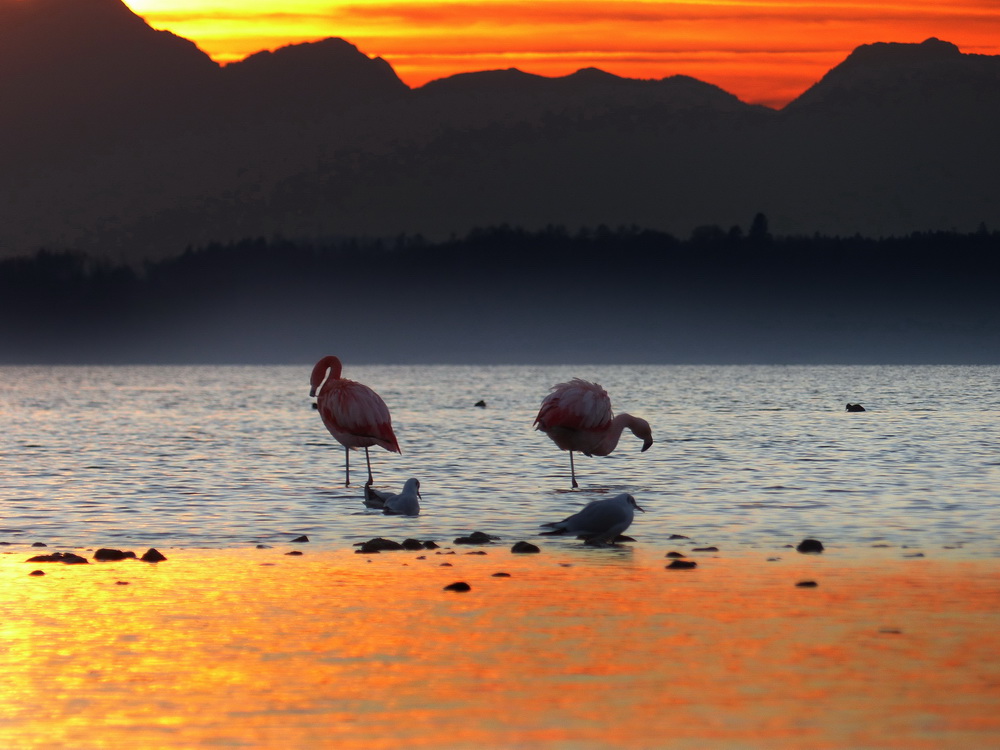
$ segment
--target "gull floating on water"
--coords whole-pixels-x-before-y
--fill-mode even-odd
[[[644,511],[630,494],[623,493],[611,498],[594,501],[585,506],[581,511],[558,522],[542,524],[555,530],[541,533],[544,535],[554,535],[570,533],[585,537],[588,544],[598,545],[611,542],[631,525],[634,517],[634,510]]]
[[[414,516],[419,515],[420,511],[419,499],[423,499],[419,492],[420,482],[415,478],[410,478],[405,483],[401,492],[397,494],[383,493],[376,490],[368,484],[365,485],[365,496],[364,503],[366,507],[380,509],[387,515],[401,515]]]

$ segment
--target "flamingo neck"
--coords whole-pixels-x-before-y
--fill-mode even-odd
[[[633,416],[627,413],[623,413],[614,417],[611,422],[609,427],[595,449],[592,452],[593,455],[605,456],[610,454],[616,449],[625,428],[629,428],[631,430],[636,420]]]
[[[326,356],[317,363],[314,367],[311,376],[311,386],[313,390],[317,389],[327,376],[327,372],[330,371],[328,382],[341,378],[342,364],[337,356]]]

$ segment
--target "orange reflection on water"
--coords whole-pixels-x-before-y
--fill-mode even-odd
[[[282,550],[167,551],[169,561],[155,565],[131,562],[77,566],[25,564],[26,552],[0,556],[4,684],[0,746],[24,748],[47,746],[250,747],[723,747],[954,747],[1000,741],[1000,582],[997,561],[946,561],[790,556],[771,563],[755,552],[702,558],[696,571],[667,571],[660,553],[546,547],[540,555],[517,556],[498,546],[484,556],[397,552],[371,556],[309,548],[302,557],[283,556]],[[445,592],[443,586],[458,579],[473,585],[469,593]],[[820,582],[818,589],[797,588],[794,583],[807,578]],[[34,567],[46,570],[45,577],[28,577]]]

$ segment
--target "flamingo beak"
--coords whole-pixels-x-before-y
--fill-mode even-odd
[[[653,443],[653,439],[649,439],[645,441],[644,442],[643,447],[642,447],[640,452],[644,452],[650,448]]]
[[[312,386],[310,390],[309,396],[311,397],[315,397],[316,395],[316,386]]]

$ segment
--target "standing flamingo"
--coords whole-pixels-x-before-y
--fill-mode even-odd
[[[578,451],[588,456],[607,456],[614,451],[625,428],[644,441],[641,451],[646,451],[653,443],[650,425],[644,420],[625,413],[613,416],[610,398],[605,390],[598,384],[576,378],[568,382],[556,384],[542,402],[540,409],[534,423],[536,428],[549,436],[559,448],[570,452],[572,488],[578,488],[572,451]]]
[[[364,447],[368,469],[368,485],[373,482],[368,447],[377,445],[391,452],[401,453],[397,440],[393,432],[389,410],[382,398],[368,386],[341,377],[342,363],[336,356],[326,356],[317,363],[312,371],[310,397],[317,397],[317,405],[324,424],[335,439],[345,447],[345,486],[350,486],[349,450]]]

